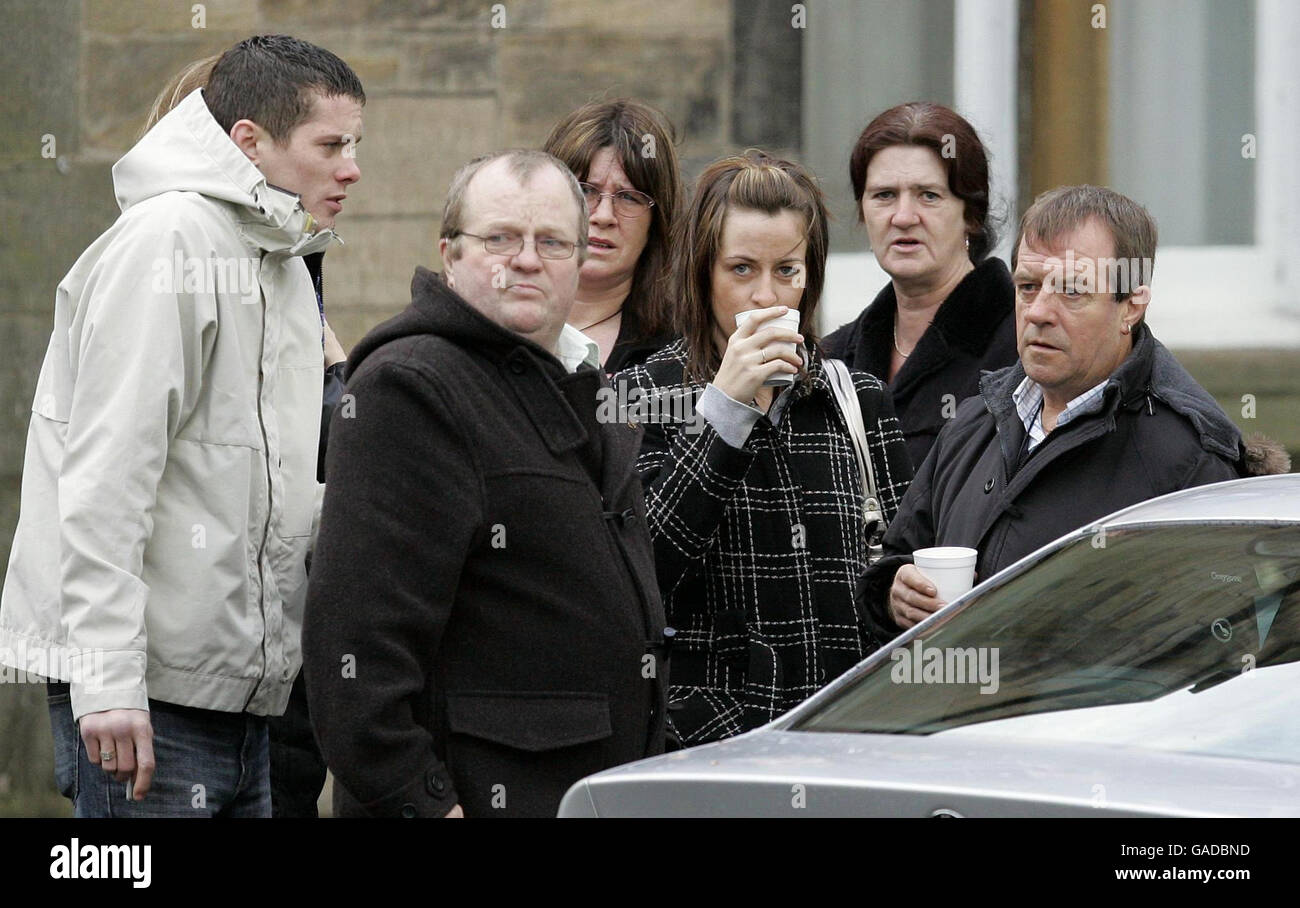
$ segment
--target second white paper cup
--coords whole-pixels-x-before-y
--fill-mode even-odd
[[[799,327],[799,311],[792,309],[784,315],[764,322],[764,327],[771,325],[779,325],[797,332]],[[795,377],[793,374],[778,372],[765,381],[764,384],[770,386],[787,385],[792,384]],[[735,319],[737,328],[743,325],[745,321],[756,314],[768,311],[767,309],[745,310],[736,314]],[[784,348],[790,353],[797,353],[797,347],[795,343],[779,342],[768,345],[774,357],[778,348]]]
[[[978,555],[977,549],[963,547],[935,547],[916,550],[912,556],[917,569],[939,590],[937,598],[946,603],[950,603],[971,589],[973,585],[975,566]]]

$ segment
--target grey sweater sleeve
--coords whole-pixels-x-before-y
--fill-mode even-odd
[[[710,383],[702,393],[696,407],[696,412],[705,418],[721,438],[733,448],[743,448],[758,419],[762,414],[757,408],[736,401]]]

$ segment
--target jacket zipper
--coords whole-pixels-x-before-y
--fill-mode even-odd
[[[316,292],[321,313],[322,327],[326,321],[324,305],[323,278],[323,254],[319,262],[316,277]]]
[[[262,634],[261,652],[262,662],[261,679],[265,681],[267,670],[267,619],[265,607],[265,577],[263,569],[265,548],[269,534],[273,504],[272,474],[270,461],[271,455],[264,417],[263,399],[265,375],[264,370],[264,357],[266,348],[267,308],[265,293],[263,293],[261,310],[262,326],[259,349],[257,401],[258,422],[263,442],[265,472],[267,481],[266,504],[266,513],[257,556],[257,570],[259,582],[259,608],[262,618]],[[259,273],[266,257],[263,252],[259,260]],[[261,684],[260,680],[248,702],[252,700]]]

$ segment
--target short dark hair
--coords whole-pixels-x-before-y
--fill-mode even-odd
[[[310,116],[315,93],[325,97],[347,96],[364,105],[366,98],[361,82],[349,65],[329,51],[297,38],[284,35],[261,35],[245,39],[222,54],[213,68],[204,92],[204,100],[217,123],[227,134],[238,120],[248,119],[262,127],[277,144],[284,144],[293,130]]]
[[[687,345],[686,377],[705,384],[713,379],[723,359],[714,342],[712,299],[712,268],[718,255],[727,215],[734,209],[749,209],[772,215],[791,210],[802,217],[806,242],[806,278],[799,308],[799,329],[809,347],[816,346],[815,316],[822,291],[829,245],[828,215],[823,194],[814,176],[797,162],[771,157],[761,150],[749,149],[744,154],[725,157],[710,164],[698,178],[693,201],[678,223],[672,250],[675,300],[679,308],[677,323],[681,328]],[[735,326],[725,324],[723,332],[729,336]]]
[[[1106,187],[1084,184],[1055,188],[1039,195],[1022,217],[1016,241],[1011,252],[1011,268],[1016,269],[1020,243],[1027,238],[1036,245],[1052,246],[1066,234],[1083,227],[1091,220],[1096,220],[1108,229],[1114,242],[1114,262],[1136,265],[1136,273],[1127,266],[1115,281],[1119,285],[1107,287],[1122,302],[1153,273],[1159,231],[1154,219],[1146,208],[1135,201]]]
[[[969,238],[969,257],[976,265],[985,258],[996,244],[996,231],[999,219],[990,213],[990,193],[988,153],[972,125],[949,107],[930,102],[909,102],[889,109],[876,116],[863,130],[852,152],[850,163],[850,172],[859,223],[863,221],[862,204],[868,166],[873,156],[885,148],[910,145],[931,148],[938,156],[946,171],[950,191],[964,202],[964,216]]]

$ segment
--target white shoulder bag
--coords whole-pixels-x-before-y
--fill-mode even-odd
[[[864,512],[869,550],[868,563],[873,563],[881,557],[882,551],[881,543],[886,527],[875,480],[861,408],[848,367],[841,359],[823,359],[823,367],[834,396],[848,427],[859,469],[864,497]]]

